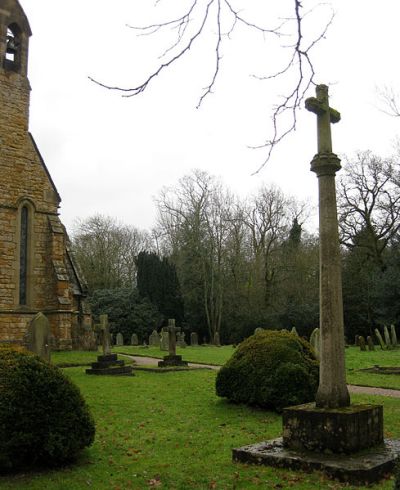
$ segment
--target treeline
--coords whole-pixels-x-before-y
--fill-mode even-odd
[[[304,230],[311,211],[309,206],[286,196],[275,186],[263,186],[253,195],[244,200],[234,196],[217,178],[197,170],[179,180],[176,186],[163,189],[156,201],[158,216],[156,225],[150,233],[120,224],[112,218],[95,216],[77,224],[73,238],[74,249],[89,285],[94,313],[107,312],[117,328],[128,337],[134,330],[145,340],[151,331],[173,317],[187,332],[194,331],[211,343],[217,331],[223,342],[237,342],[252,333],[256,327],[280,329],[296,327],[299,334],[308,336],[319,323],[319,278],[318,237]],[[346,335],[350,341],[355,334],[370,335],[375,326],[400,322],[400,247],[399,243],[400,205],[399,166],[394,160],[382,159],[369,153],[363,153],[344,163],[338,183],[338,205],[343,257],[343,286]]]

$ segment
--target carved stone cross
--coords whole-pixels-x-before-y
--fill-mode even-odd
[[[175,326],[175,319],[169,319],[168,321],[168,325],[167,330],[169,333],[169,355],[174,356],[176,355],[176,332],[180,332],[180,328]]]
[[[333,408],[346,407],[351,403],[346,383],[342,292],[341,261],[339,242],[335,182],[335,174],[340,168],[340,160],[332,151],[331,131],[330,124],[340,121],[340,114],[329,106],[327,85],[317,85],[316,90],[317,98],[310,98],[306,100],[306,108],[317,115],[318,125],[318,152],[314,157],[311,163],[311,170],[317,174],[319,191],[319,233],[320,267],[320,379],[318,391],[316,397],[316,406],[320,408]]]
[[[325,85],[318,85],[316,88],[316,97],[308,98],[305,102],[306,109],[317,115],[318,139],[318,153],[332,153],[331,123],[335,123],[339,122],[341,117],[339,112],[334,109],[329,107],[328,87]]]
[[[102,335],[102,339],[103,355],[107,355],[111,354],[110,337],[109,327],[108,320],[108,315],[104,314],[99,316],[100,322],[100,328]]]

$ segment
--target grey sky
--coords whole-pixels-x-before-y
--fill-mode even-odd
[[[271,108],[284,88],[281,82],[260,82],[249,75],[265,75],[280,64],[282,53],[260,37],[239,32],[225,47],[220,75],[213,94],[206,99],[200,109],[195,108],[212,68],[211,60],[212,46],[192,50],[188,57],[156,79],[146,92],[136,98],[124,99],[88,81],[88,74],[107,83],[129,86],[141,81],[163,49],[151,37],[139,37],[124,24],[142,25],[154,18],[149,0],[68,0],[20,0],[32,27],[29,75],[32,87],[30,127],[62,198],[61,218],[70,230],[75,217],[84,218],[96,213],[113,216],[126,223],[148,229],[154,224],[155,210],[153,199],[164,185],[173,185],[193,168],[200,168],[220,177],[232,191],[244,196],[265,183],[275,183],[287,193],[316,202],[317,182],[308,165],[316,150],[315,116],[304,110],[299,114],[298,131],[282,143],[267,166],[257,175],[251,176],[263,160],[263,154],[246,148],[261,143],[269,136]],[[380,3],[362,0],[333,0],[332,5],[337,15],[327,37],[315,51],[316,82],[330,84],[331,104],[342,113],[342,121],[333,128],[333,151],[350,154],[357,150],[370,149],[384,155],[389,154],[400,123],[379,111],[375,87],[385,85],[400,86],[400,73],[396,63],[398,57],[400,4],[397,0],[384,0]],[[322,8],[314,15],[311,28],[318,29],[323,23],[328,11]],[[160,0],[159,7],[177,5],[170,0]],[[305,10],[317,2],[303,0]],[[262,1],[252,0],[252,5],[263,5]],[[246,0],[235,0],[237,6]]]

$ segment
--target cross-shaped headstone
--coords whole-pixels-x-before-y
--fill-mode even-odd
[[[176,332],[180,332],[180,328],[175,326],[175,319],[169,319],[168,321],[168,325],[167,329],[169,333],[169,355],[171,356],[175,356],[176,354]]]
[[[306,109],[317,115],[318,141],[318,153],[332,153],[331,123],[335,123],[339,122],[341,117],[339,112],[329,106],[328,86],[324,85],[318,85],[316,88],[316,97],[308,98],[305,102]]]
[[[100,322],[100,329],[102,333],[102,339],[103,355],[111,355],[110,336],[108,320],[108,314],[104,314],[99,316]]]

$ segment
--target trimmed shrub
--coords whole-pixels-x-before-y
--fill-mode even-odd
[[[221,369],[218,373],[216,381],[216,391],[218,396],[225,397],[234,402],[247,404],[280,411],[287,406],[296,405],[313,401],[318,387],[319,371],[319,364],[309,343],[297,336],[288,332],[276,331],[261,331],[245,340],[240,344],[232,357]]]
[[[61,370],[38,357],[20,348],[14,348],[7,346],[0,346],[0,470],[12,470],[33,465],[48,466],[55,466],[69,462],[75,458],[79,451],[93,442],[95,433],[94,421],[78,388],[63,374]]]

